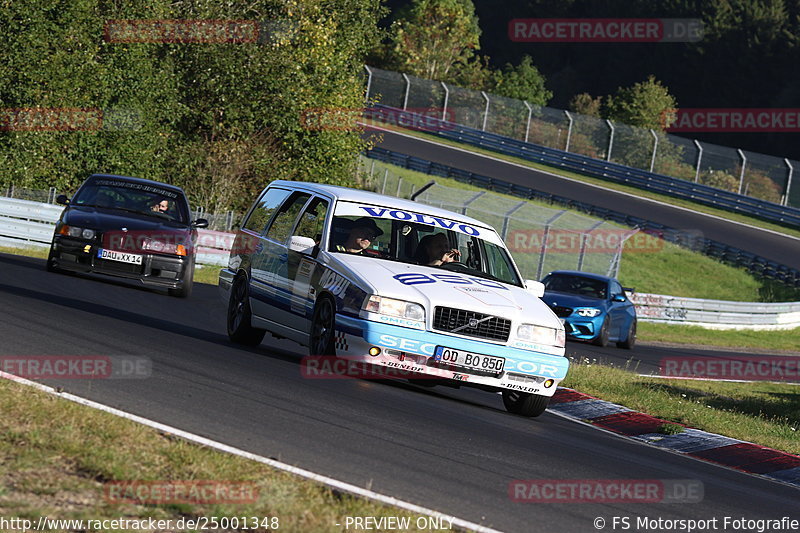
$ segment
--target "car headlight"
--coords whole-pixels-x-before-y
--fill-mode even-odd
[[[581,308],[576,310],[576,315],[584,317],[596,317],[602,313],[602,309],[592,308]]]
[[[365,310],[370,312],[404,318],[411,320],[424,321],[425,316],[424,309],[421,305],[414,303],[396,299],[372,295],[366,303]]]
[[[180,255],[181,256],[186,256],[187,252],[186,248],[183,244],[179,244],[172,242],[164,242],[160,240],[152,239],[147,239],[142,244],[142,249],[146,251],[151,251],[160,253]]]
[[[77,227],[73,226],[64,225],[59,229],[59,234],[71,237],[78,238],[82,238],[88,240],[94,239],[96,235],[95,231],[91,229]]]
[[[565,347],[565,333],[563,328],[553,328],[529,324],[521,324],[517,330],[517,337],[521,339],[541,344],[558,347]]]

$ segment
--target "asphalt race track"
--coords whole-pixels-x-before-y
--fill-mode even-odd
[[[294,465],[504,531],[596,531],[592,520],[602,516],[611,530],[613,517],[637,517],[708,520],[722,517],[776,519],[786,516],[800,520],[798,489],[659,450],[547,413],[534,420],[506,414],[498,394],[442,388],[422,389],[403,382],[378,382],[352,379],[312,380],[301,378],[299,362],[304,353],[297,345],[266,339],[259,348],[246,351],[228,343],[224,328],[225,307],[218,299],[216,286],[197,285],[190,300],[178,300],[156,291],[80,276],[45,273],[43,260],[0,254],[0,301],[5,312],[0,323],[0,355],[128,355],[149,357],[153,371],[147,379],[65,380],[51,383],[81,396]],[[521,479],[666,479],[699,480],[705,489],[702,502],[689,504],[638,503],[590,504],[513,503],[508,496],[509,482]],[[639,347],[628,354],[642,357]],[[607,347],[609,354],[623,351]]]
[[[573,180],[569,180],[539,171],[467,151],[469,147],[459,149],[410,136],[387,131],[381,131],[382,140],[377,145],[386,149],[440,163],[464,170],[583,202],[629,214],[682,230],[691,231],[692,235],[701,236],[736,247],[788,266],[800,269],[800,239],[775,233],[686,210]]]

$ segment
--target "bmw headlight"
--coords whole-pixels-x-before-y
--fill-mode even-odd
[[[550,346],[565,347],[565,333],[563,328],[552,328],[530,324],[521,324],[517,330],[517,338],[536,343]]]
[[[75,238],[80,238],[88,240],[94,239],[96,235],[95,231],[91,229],[77,227],[73,226],[64,225],[59,229],[59,234]]]
[[[370,312],[403,318],[411,320],[424,321],[425,317],[424,308],[418,304],[401,300],[372,295],[366,303],[365,310]]]
[[[595,317],[601,314],[602,310],[595,308],[580,308],[575,311],[578,316],[585,317]]]

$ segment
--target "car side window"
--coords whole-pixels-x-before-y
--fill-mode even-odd
[[[290,191],[283,189],[272,188],[267,190],[258,201],[255,207],[248,218],[243,224],[243,228],[259,235],[263,232],[266,226],[276,209],[284,200],[289,195]]]
[[[310,197],[310,194],[306,193],[294,192],[282,205],[275,216],[266,233],[266,237],[277,242],[284,243],[288,238],[299,213]]]
[[[299,236],[312,238],[318,245],[322,238],[323,228],[329,206],[328,201],[322,198],[316,197],[311,201],[303,212],[301,216],[296,229],[293,234]]]

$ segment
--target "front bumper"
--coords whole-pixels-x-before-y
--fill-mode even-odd
[[[172,289],[181,288],[191,261],[190,257],[136,252],[144,257],[141,265],[137,265],[97,258],[99,247],[96,242],[55,235],[52,246],[52,258],[55,266],[60,269],[76,272],[94,273],[129,279],[138,281],[147,286]]]
[[[569,369],[569,361],[566,357],[547,354],[427,331],[380,323],[356,318],[337,315],[336,324],[336,351],[338,357],[394,369],[412,374],[418,378],[448,381],[455,384],[495,390],[507,389],[547,396],[552,396]],[[505,357],[505,368],[498,374],[490,375],[463,368],[440,366],[433,358],[436,345],[481,354]],[[376,356],[368,355],[371,347],[380,347],[381,353]]]
[[[605,315],[603,314],[596,317],[580,317],[578,316],[563,318],[563,323],[565,328],[565,332],[568,339],[590,341],[595,339],[600,332]]]

